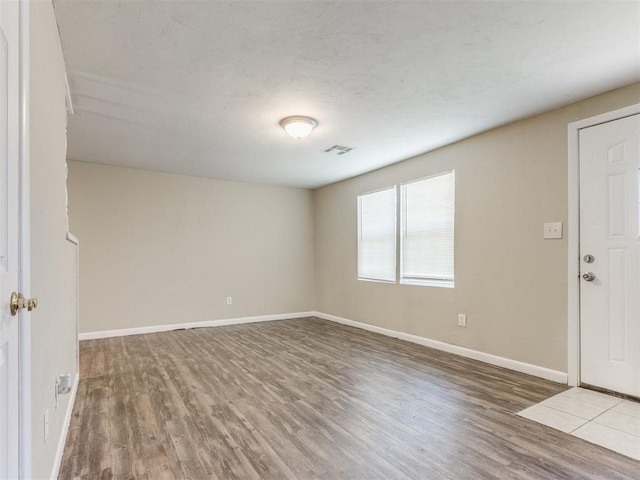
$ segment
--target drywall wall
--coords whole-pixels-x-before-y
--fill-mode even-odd
[[[65,418],[71,395],[60,396],[56,407],[54,391],[56,376],[65,373],[77,374],[77,362],[75,245],[66,240],[68,225],[66,207],[66,118],[64,61],[51,1],[29,2],[30,16],[30,207],[31,245],[31,294],[39,298],[38,308],[31,313],[32,465],[31,478],[49,478],[55,468],[60,441],[65,431]],[[43,415],[45,410],[49,410],[49,435],[45,443]]]
[[[81,332],[88,332],[307,311],[314,307],[313,213],[312,192],[300,189],[265,186],[77,162],[69,162],[69,204],[71,228],[80,241],[80,273],[82,296]],[[226,297],[232,297],[232,304],[227,306]]]
[[[573,121],[640,102],[640,84],[635,84],[545,114],[502,127],[374,172],[335,184],[315,191],[316,296],[317,310],[344,318],[432,339],[560,371],[567,371],[567,240],[542,240],[543,222],[566,222],[568,205],[567,181],[567,124]],[[452,169],[456,171],[455,289],[357,281],[357,244],[356,199],[358,194]],[[457,313],[467,313],[468,327],[457,326]]]

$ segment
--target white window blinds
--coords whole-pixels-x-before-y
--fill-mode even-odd
[[[396,278],[396,186],[387,189],[358,196],[358,279],[373,280],[395,282]]]
[[[401,283],[408,283],[453,286],[454,278],[454,208],[455,188],[454,171],[401,185]]]

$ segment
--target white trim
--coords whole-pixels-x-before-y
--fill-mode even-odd
[[[77,238],[69,232],[67,232],[67,240],[75,245],[75,272],[76,292],[75,298],[76,302],[75,317],[75,335],[76,357],[76,372],[80,372],[79,343],[80,313],[80,274],[79,263],[80,259],[79,246],[79,242]]]
[[[398,284],[402,285],[427,286],[442,288],[455,288],[454,280],[428,279],[426,278],[422,279],[420,278],[402,277]]]
[[[66,71],[66,67],[64,76],[65,82],[65,97],[67,110],[68,114],[73,115],[75,114],[73,103],[68,77]]]
[[[79,383],[79,374],[76,373],[74,384],[70,393],[70,397],[64,419],[56,453],[52,470],[50,477],[51,480],[56,480],[58,477],[67,437],[74,405]]]
[[[66,240],[76,245],[79,245],[79,241],[76,236],[71,233],[67,231],[66,236]]]
[[[564,384],[567,384],[567,374],[563,372],[498,356],[443,342],[415,335],[388,329],[320,312],[314,312],[314,316],[323,319],[366,330],[380,334],[414,343],[490,364]]]
[[[280,320],[301,318],[314,316],[316,312],[295,312],[297,313],[278,314],[233,318],[227,319],[173,324],[138,327],[114,330],[87,332],[79,334],[79,340],[85,340],[105,338],[160,332],[182,329],[186,329],[232,325]]]
[[[31,293],[30,232],[30,76],[30,6],[28,0],[21,0],[19,4],[20,28],[20,154],[19,158],[20,168],[20,205],[19,220],[20,224],[19,259],[19,291],[30,297]],[[26,479],[32,477],[32,403],[31,372],[31,315],[21,313],[19,327],[19,387],[20,391],[19,404],[19,470],[20,478]]]
[[[567,373],[490,354],[403,332],[388,329],[316,311],[303,312],[234,318],[219,320],[131,328],[116,330],[89,332],[80,334],[80,340],[85,340],[161,332],[182,329],[186,329],[232,325],[270,321],[314,317],[362,329],[462,356],[523,373],[543,378],[560,383],[567,384]]]
[[[568,255],[568,385],[577,387],[580,383],[580,295],[579,270],[580,266],[579,233],[579,130],[640,113],[640,103],[577,121],[568,124],[568,219],[567,223]]]

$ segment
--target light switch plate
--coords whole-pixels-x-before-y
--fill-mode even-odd
[[[544,232],[543,239],[563,239],[563,226],[562,222],[555,222],[553,223],[544,223]]]

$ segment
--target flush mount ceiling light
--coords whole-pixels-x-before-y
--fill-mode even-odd
[[[280,125],[290,137],[297,139],[302,139],[308,136],[318,123],[314,119],[304,116],[293,116],[284,118],[280,121]]]

